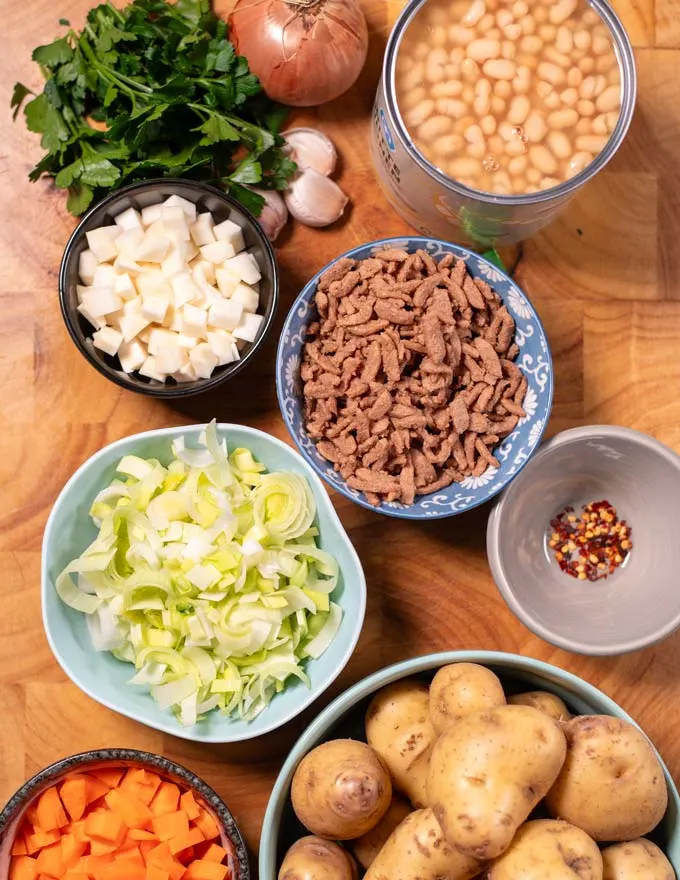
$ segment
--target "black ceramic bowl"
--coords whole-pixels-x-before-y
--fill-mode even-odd
[[[182,787],[191,789],[203,806],[208,808],[220,829],[223,847],[227,849],[231,880],[250,880],[250,870],[246,845],[236,822],[226,805],[213,789],[191,771],[180,765],[161,756],[137,750],[112,748],[85,752],[62,759],[40,771],[25,783],[10,799],[0,813],[0,877],[7,877],[9,872],[10,852],[18,828],[27,809],[44,790],[68,774],[78,770],[82,772],[108,766],[122,766],[141,767],[155,772]]]
[[[198,182],[180,179],[155,179],[134,184],[116,191],[88,210],[72,234],[65,248],[59,275],[59,294],[62,313],[69,333],[84,357],[102,374],[120,386],[136,392],[162,398],[183,397],[202,393],[219,385],[238,373],[254,355],[267,334],[276,310],[279,286],[277,261],[269,241],[255,218],[237,201],[217,188]],[[210,211],[218,224],[230,218],[242,227],[247,249],[252,252],[259,264],[261,273],[259,313],[265,316],[257,338],[242,349],[240,360],[217,368],[209,378],[183,383],[170,379],[163,383],[132,373],[128,374],[122,370],[117,357],[112,357],[94,347],[92,340],[94,329],[78,311],[77,289],[80,253],[87,248],[86,233],[94,228],[112,224],[116,215],[131,207],[140,209],[174,195],[178,195],[196,204],[200,212]]]

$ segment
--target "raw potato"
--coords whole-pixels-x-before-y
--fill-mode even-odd
[[[558,723],[534,707],[507,705],[464,717],[451,729],[439,737],[433,749],[428,780],[428,799],[448,841],[464,854],[482,860],[497,858],[508,848],[516,831],[552,786],[565,760],[566,740]]]
[[[298,818],[309,831],[320,837],[339,840],[345,840],[360,837],[377,825],[389,807],[392,794],[392,786],[388,770],[379,756],[365,743],[349,739],[338,739],[321,744],[306,755],[295,770],[291,790],[292,805]]]
[[[565,703],[557,696],[551,693],[543,691],[535,691],[518,694],[508,697],[507,702],[513,705],[525,705],[532,706],[544,712],[556,720],[561,721],[566,721],[570,719],[571,715]]]
[[[427,777],[430,757],[436,734],[429,717],[429,690],[425,684],[415,679],[404,679],[381,689],[374,697],[367,710],[365,726],[368,743],[382,758],[389,769],[395,788],[407,796],[415,807],[427,806]]]
[[[604,880],[676,880],[676,875],[672,866],[662,851],[655,844],[648,840],[640,838],[636,840],[615,844],[603,849],[602,854],[604,866]]]
[[[479,862],[461,853],[447,843],[431,809],[424,809],[413,812],[396,828],[367,871],[364,880],[467,880],[479,873],[481,866]]]
[[[519,829],[506,852],[492,864],[484,876],[485,880],[554,880],[603,880],[603,859],[595,842],[582,830],[566,822],[548,819],[528,822]]]
[[[503,705],[506,701],[501,682],[491,670],[478,664],[461,662],[442,667],[433,678],[430,689],[429,713],[432,724],[438,735],[452,726],[458,720],[466,715]]]
[[[614,716],[577,716],[563,725],[568,744],[567,758],[558,779],[546,798],[546,804],[551,814],[577,825],[598,841],[620,841],[633,839],[651,831],[663,817],[667,806],[667,789],[662,767],[646,737],[632,724]]]
[[[356,880],[358,874],[355,862],[347,852],[336,843],[313,836],[307,836],[296,841],[288,850],[279,871],[278,880]]]
[[[351,841],[349,845],[355,858],[363,868],[367,869],[374,860],[393,831],[406,817],[411,811],[411,806],[397,794],[394,793],[389,807],[386,813],[374,828],[361,837]]]

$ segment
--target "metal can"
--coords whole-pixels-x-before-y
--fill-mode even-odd
[[[472,245],[489,247],[510,245],[531,237],[552,221],[578,190],[609,162],[620,146],[629,128],[634,110],[636,94],[636,71],[631,43],[619,19],[606,0],[590,0],[590,4],[609,28],[620,70],[622,94],[618,122],[605,147],[583,171],[552,189],[524,195],[498,195],[474,190],[448,177],[427,160],[415,147],[406,129],[397,104],[395,86],[395,68],[402,37],[414,18],[429,0],[410,0],[400,15],[390,35],[384,58],[382,74],[373,109],[371,141],[371,154],[378,181],[389,202],[408,223],[420,232]]]

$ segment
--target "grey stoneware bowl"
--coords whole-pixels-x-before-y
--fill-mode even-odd
[[[109,748],[81,753],[60,760],[41,770],[26,782],[10,799],[0,813],[0,877],[8,877],[11,848],[18,828],[27,809],[45,789],[58,782],[67,774],[111,767],[140,767],[154,772],[184,788],[191,789],[203,806],[207,807],[220,830],[221,844],[227,851],[231,880],[250,880],[250,869],[247,848],[239,828],[229,809],[219,795],[198,776],[183,766],[161,756],[146,752],[130,749]]]
[[[269,331],[277,307],[279,288],[279,272],[273,248],[257,221],[241,204],[221,190],[201,182],[171,178],[151,180],[133,184],[115,191],[88,210],[72,234],[65,248],[59,274],[59,296],[62,314],[68,331],[76,346],[89,363],[110,380],[123,388],[147,395],[165,399],[191,396],[211,390],[239,373],[254,356]],[[175,194],[195,204],[200,212],[211,211],[216,223],[230,219],[242,226],[246,247],[256,257],[262,276],[260,283],[260,304],[258,311],[264,318],[254,342],[244,344],[239,361],[216,368],[210,378],[180,383],[170,380],[162,382],[122,370],[119,360],[95,348],[92,339],[94,328],[77,310],[78,304],[77,293],[79,256],[87,247],[86,233],[95,228],[112,224],[115,216],[132,206],[138,210],[161,201]]]
[[[680,554],[677,527],[680,504],[680,457],[665,445],[641,432],[617,426],[590,426],[563,431],[542,445],[523,470],[501,496],[487,523],[487,551],[492,575],[507,605],[528,628],[548,642],[570,651],[590,655],[615,655],[641,649],[666,637],[680,625],[680,592],[678,585]],[[561,572],[547,545],[551,520],[569,504],[579,512],[583,503],[608,500],[631,527],[632,548],[623,565],[605,580],[581,581]]]

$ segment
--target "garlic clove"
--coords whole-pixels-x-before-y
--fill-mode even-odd
[[[288,220],[288,212],[284,200],[279,192],[272,190],[267,190],[259,189],[251,186],[247,188],[264,198],[265,202],[260,215],[257,219],[260,225],[270,241],[274,241],[280,233]]]
[[[300,127],[288,130],[282,134],[293,153],[292,157],[302,171],[312,168],[323,175],[330,176],[334,171],[337,160],[337,153],[333,142],[322,132],[316,129]]]
[[[285,202],[291,215],[305,225],[313,227],[323,227],[331,224],[340,218],[348,201],[347,197],[337,184],[314,169],[308,168],[296,177],[291,183],[284,196]]]

